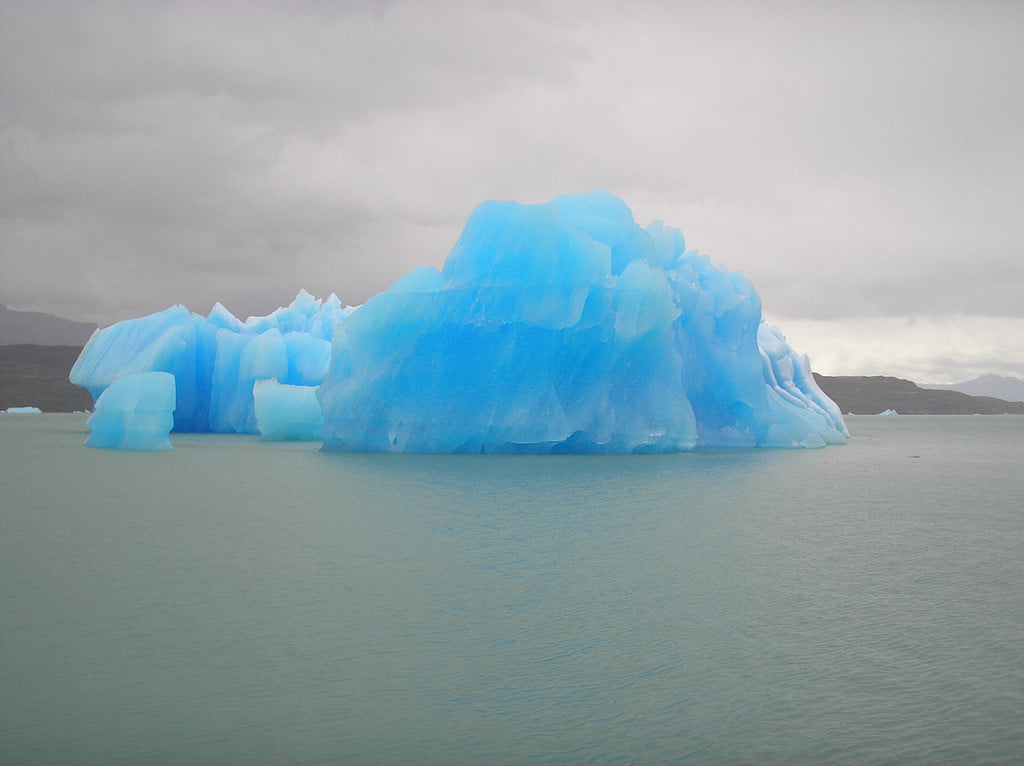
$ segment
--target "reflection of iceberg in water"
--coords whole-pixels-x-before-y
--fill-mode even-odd
[[[658,222],[640,229],[624,202],[605,192],[560,197],[541,205],[491,202],[478,206],[442,269],[418,268],[357,309],[343,308],[333,295],[325,304],[302,292],[291,306],[243,323],[218,304],[206,319],[180,307],[97,331],[72,371],[72,381],[88,388],[95,397],[122,375],[151,370],[171,372],[178,385],[175,431],[263,432],[266,438],[312,438],[322,424],[325,450],[420,452],[578,452],[639,453],[739,446],[814,447],[845,442],[846,432],[839,409],[817,387],[805,357],[795,354],[778,331],[762,324],[760,299],[748,280],[713,266],[708,258],[686,250],[681,231]]]

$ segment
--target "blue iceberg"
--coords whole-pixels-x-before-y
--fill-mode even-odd
[[[845,442],[847,433],[839,410],[816,385],[805,357],[796,355],[777,331],[762,325],[760,299],[750,281],[715,267],[708,258],[686,249],[681,231],[658,222],[641,229],[623,201],[605,192],[558,197],[545,205],[487,202],[476,209],[442,269],[418,268],[359,308],[336,329],[329,371],[318,392],[324,414],[324,450],[463,453],[657,453],[719,447],[817,447]]]
[[[218,302],[205,318],[179,305],[151,315],[115,324],[95,331],[70,372],[70,381],[89,390],[95,402],[116,381],[127,375],[152,371],[167,372],[174,377],[177,395],[174,423],[174,432],[258,433],[253,391],[257,381],[274,379],[285,385],[317,387],[326,374],[334,329],[354,309],[342,306],[334,294],[323,302],[302,290],[292,303],[266,316],[240,320]]]
[[[253,392],[257,428],[263,439],[275,441],[319,441],[322,437],[322,414],[320,404],[316,394],[318,387],[281,384],[275,379],[255,381]]]
[[[123,377],[154,371],[170,374],[175,384],[174,431],[261,433],[265,439],[323,439],[324,450],[465,453],[653,453],[724,447],[814,447],[844,443],[848,435],[839,410],[816,385],[806,357],[796,354],[778,331],[762,323],[760,298],[749,280],[714,266],[707,257],[687,249],[681,231],[657,221],[642,229],[625,203],[607,192],[562,196],[542,205],[487,201],[475,210],[442,269],[418,268],[360,307],[343,307],[334,295],[323,303],[302,290],[290,306],[243,322],[218,303],[206,318],[180,306],[96,331],[71,371],[71,381],[88,389],[97,401]]]
[[[95,410],[87,422],[91,433],[84,445],[92,447],[139,450],[161,450],[173,448],[168,437],[172,427],[176,399],[175,378],[168,372],[144,372],[124,376],[118,379],[101,394],[95,403]]]

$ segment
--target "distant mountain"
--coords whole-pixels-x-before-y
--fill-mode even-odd
[[[1024,402],[1014,402],[986,396],[973,396],[958,391],[923,388],[908,380],[882,376],[823,376],[815,373],[814,376],[822,390],[838,405],[844,414],[878,414],[886,410],[893,410],[900,414],[1024,414]]]
[[[73,321],[45,313],[16,311],[8,308],[0,302],[0,345],[29,344],[48,346],[84,346],[98,325]]]
[[[987,374],[968,381],[948,385],[930,384],[922,384],[922,388],[937,390],[952,390],[975,396],[987,396],[1014,402],[1024,401],[1024,381],[1018,378]]]

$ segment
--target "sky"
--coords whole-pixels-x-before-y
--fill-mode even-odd
[[[474,206],[490,198],[540,203],[560,194],[605,189],[625,199],[641,226],[656,218],[683,229],[688,245],[754,282],[767,318],[825,375],[896,375],[921,382],[950,383],[987,373],[1024,375],[1024,2],[956,2],[600,2],[69,2],[0,0],[0,301],[13,309],[45,312],[102,325],[182,304],[204,315],[218,300],[240,317],[264,314],[291,301],[300,288],[356,306],[416,266],[442,264]]]

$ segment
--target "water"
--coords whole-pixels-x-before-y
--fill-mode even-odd
[[[1024,745],[1024,417],[850,417],[851,444],[817,451],[742,451],[630,458],[326,455],[311,444],[264,443],[249,437],[177,436],[169,454],[83,449],[84,415],[0,416],[0,763],[150,764],[649,763],[1018,763]]]

